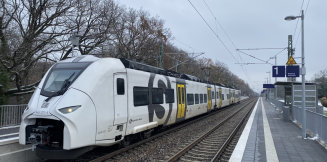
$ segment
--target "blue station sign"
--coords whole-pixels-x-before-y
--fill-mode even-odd
[[[286,66],[286,77],[299,77],[300,70],[299,66]]]
[[[285,66],[272,66],[272,77],[285,77]]]
[[[274,84],[263,84],[263,88],[274,88]]]

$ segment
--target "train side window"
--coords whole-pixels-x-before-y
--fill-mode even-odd
[[[174,103],[174,89],[166,89],[165,92],[166,103]]]
[[[211,99],[215,99],[215,94],[212,90],[212,94],[211,97],[212,95]]]
[[[217,99],[219,99],[219,92],[216,93]]]
[[[195,104],[199,104],[199,94],[195,94]]]
[[[222,96],[222,100],[224,100],[224,94],[220,95]]]
[[[200,94],[200,103],[203,103],[203,94]]]
[[[152,91],[152,104],[162,104],[163,102],[163,89],[161,88],[152,88],[151,93]]]
[[[149,92],[147,87],[134,87],[133,90],[133,96],[134,102],[134,106],[139,106],[148,105],[149,103]]]
[[[207,94],[204,94],[204,103],[207,103]]]
[[[194,105],[194,95],[192,94],[187,94],[187,104],[190,105]]]
[[[120,95],[124,95],[125,91],[124,84],[124,79],[122,78],[117,78],[116,85],[117,83],[117,94]]]

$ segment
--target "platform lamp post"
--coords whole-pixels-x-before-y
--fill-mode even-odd
[[[302,126],[302,136],[305,140],[306,138],[306,113],[305,109],[306,105],[305,100],[305,75],[306,71],[305,66],[304,49],[304,12],[305,11],[301,10],[301,15],[299,16],[289,16],[285,17],[285,20],[290,21],[290,20],[294,20],[298,18],[301,18],[301,44],[302,62],[301,74],[302,76],[302,111],[303,115]]]
[[[268,75],[268,79],[270,80],[266,81],[269,83],[266,84],[271,84],[271,72],[269,71],[265,73],[269,74]],[[271,89],[269,87],[268,91],[268,95],[270,99],[270,97]],[[268,81],[269,81],[270,82],[268,82]]]

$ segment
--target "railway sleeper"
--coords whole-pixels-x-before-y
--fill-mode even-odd
[[[182,157],[178,160],[181,162],[202,162],[200,161],[199,161],[188,159]]]
[[[197,148],[203,150],[213,150],[219,147],[216,147],[219,145],[198,145],[194,148]]]
[[[198,153],[205,154],[215,154],[217,151],[217,149],[205,150],[193,149],[187,152],[189,153],[198,154]]]
[[[210,161],[213,157],[214,156],[209,156],[195,155],[185,154],[187,155],[182,156],[181,159],[184,158],[182,159],[187,159],[195,161]]]
[[[203,145],[216,145],[222,143],[221,141],[209,142],[211,141],[201,141],[200,144]]]
[[[202,157],[211,158],[216,154],[214,153],[212,154],[208,152],[201,152],[203,153],[195,152],[189,152],[184,155],[186,156],[197,156]]]

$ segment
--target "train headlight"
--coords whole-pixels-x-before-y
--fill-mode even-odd
[[[76,105],[78,106],[73,106],[62,108],[59,109],[60,112],[64,114],[70,113],[75,111],[76,110],[82,106],[80,105]]]

